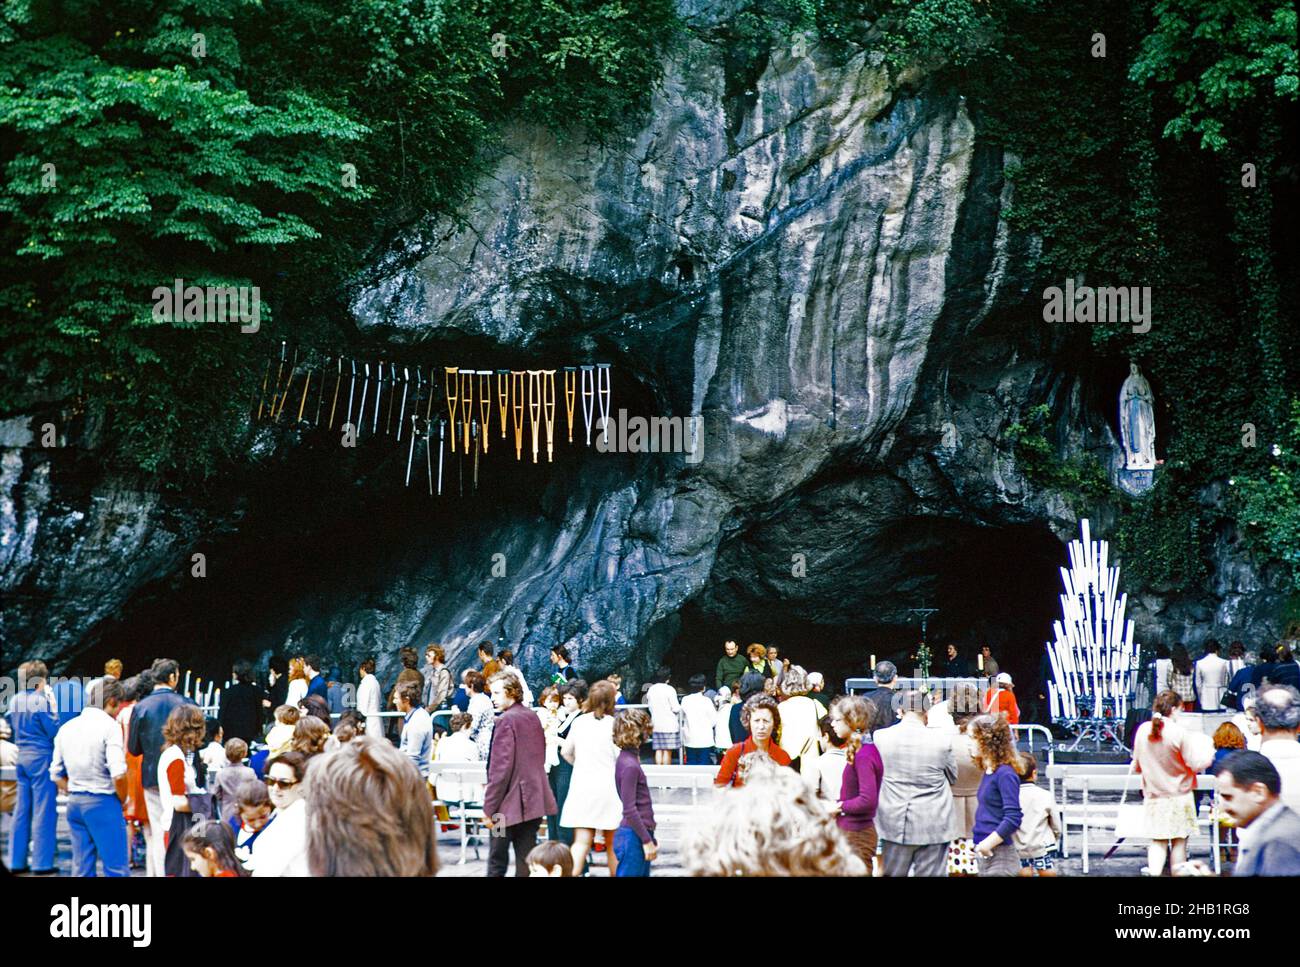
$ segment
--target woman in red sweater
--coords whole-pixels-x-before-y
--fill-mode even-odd
[[[760,692],[746,700],[741,711],[741,724],[750,731],[750,737],[743,742],[735,744],[725,753],[715,781],[715,787],[744,786],[744,771],[741,767],[742,757],[757,752],[764,754],[781,766],[790,766],[792,761],[789,755],[779,746],[780,714],[776,700],[772,697]]]
[[[853,851],[862,859],[869,873],[873,871],[878,839],[874,821],[883,774],[883,763],[879,752],[868,736],[873,719],[874,707],[857,695],[844,695],[833,700],[830,713],[832,726],[839,737],[846,740],[845,750],[847,759],[841,783],[840,801],[830,808]]]

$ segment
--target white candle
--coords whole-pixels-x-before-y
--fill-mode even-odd
[[[185,686],[183,692],[184,695],[188,696],[189,692],[190,680],[191,671],[187,669],[186,673],[185,682]]]
[[[876,657],[873,653],[870,657],[870,666],[874,672],[876,665]]]
[[[978,657],[978,669],[983,672],[984,669],[984,657],[981,653]]]

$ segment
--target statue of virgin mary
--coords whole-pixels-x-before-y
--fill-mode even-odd
[[[1130,376],[1123,383],[1120,395],[1120,427],[1125,456],[1125,468],[1129,470],[1149,470],[1155,467],[1154,443],[1155,437],[1153,395],[1149,383],[1141,374],[1136,363],[1130,363]]]

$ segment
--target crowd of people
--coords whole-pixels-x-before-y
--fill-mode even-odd
[[[649,676],[636,703],[628,703],[618,674],[587,682],[559,646],[536,696],[509,651],[482,644],[474,666],[453,677],[441,646],[400,650],[400,670],[384,701],[373,657],[359,663],[355,708],[315,654],[272,660],[263,686],[248,662],[237,662],[215,718],[179,692],[178,662],[164,658],[130,678],[115,661],[79,697],[51,688],[41,661],[21,666],[23,688],[10,705],[18,779],[8,865],[15,872],[54,873],[55,789],[65,793],[75,875],[126,876],[140,847],[148,876],[434,875],[438,870],[437,835],[459,822],[451,806],[481,804],[490,875],[521,875],[582,876],[601,852],[610,876],[645,877],[659,857],[656,817],[641,751],[648,745],[653,765],[707,768],[721,794],[682,842],[680,858],[688,873],[704,875],[1054,876],[1061,825],[1052,796],[1038,784],[1037,761],[1018,750],[1011,726],[1019,719],[1013,681],[987,653],[978,664],[988,677],[961,682],[945,697],[901,685],[893,662],[876,662],[874,691],[830,697],[823,678],[762,645],[727,642],[711,677],[697,672],[679,689],[666,666]],[[1179,724],[1187,700],[1175,687],[1161,690],[1135,740],[1134,760],[1152,839],[1147,872],[1204,873],[1186,858],[1186,840],[1195,826],[1195,775],[1213,767],[1219,776],[1221,820],[1238,830],[1236,874],[1300,874],[1300,691],[1263,676],[1239,727],[1225,722],[1213,739]],[[434,767],[485,762],[483,782]],[[1230,693],[1237,673],[1214,678]]]

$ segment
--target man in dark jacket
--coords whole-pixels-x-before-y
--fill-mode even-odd
[[[304,670],[308,679],[308,688],[307,695],[317,695],[328,702],[328,683],[320,669],[323,663],[322,659],[314,654],[304,657]]]
[[[1240,831],[1240,856],[1233,873],[1234,877],[1257,876],[1300,876],[1300,816],[1283,804],[1280,798],[1281,778],[1273,763],[1261,753],[1242,751],[1229,755],[1217,773],[1218,793],[1223,810]]]
[[[262,703],[266,693],[254,684],[251,663],[245,660],[239,660],[234,663],[232,670],[232,684],[222,693],[218,718],[225,739],[239,738],[250,744],[261,737]]]
[[[740,678],[747,671],[748,663],[745,656],[739,654],[738,646],[734,639],[724,642],[724,656],[718,661],[715,671],[715,688],[726,686],[733,691],[737,690]]]
[[[509,864],[509,848],[514,847],[517,878],[529,876],[527,856],[536,845],[539,826],[544,817],[557,811],[556,801],[549,785],[545,768],[546,740],[539,716],[522,704],[523,694],[518,677],[508,672],[497,672],[489,683],[491,698],[497,711],[489,753],[484,804],[485,824],[491,831],[487,876],[504,877]]]
[[[885,660],[877,663],[874,671],[877,687],[863,696],[874,708],[871,726],[872,733],[896,725],[899,719],[894,703],[898,687],[896,665],[892,662]]]
[[[158,785],[158,761],[165,743],[161,732],[172,710],[179,706],[194,703],[175,691],[179,678],[179,664],[173,659],[158,659],[153,664],[151,672],[156,684],[152,693],[136,703],[131,714],[127,747],[129,754],[143,756],[141,772],[150,827],[153,832],[146,843],[150,861],[147,868],[150,876],[163,876],[165,851],[163,817]]]
[[[941,666],[940,673],[942,677],[972,677],[972,672],[968,661],[961,655],[955,644],[949,643],[946,648],[946,657]]]

